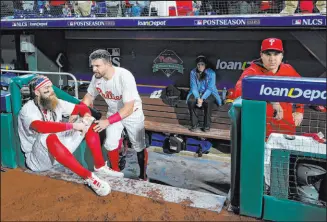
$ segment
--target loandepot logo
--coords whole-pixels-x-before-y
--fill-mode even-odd
[[[139,25],[137,26],[150,26],[148,27],[154,26],[158,27],[159,26],[166,26],[166,22],[168,21],[164,20],[166,21],[141,21],[139,20],[137,24]]]
[[[246,66],[249,62],[241,62],[227,61],[223,61],[219,59],[218,58],[216,65],[216,69],[219,70],[244,70]]]
[[[299,88],[283,88],[273,87],[275,88],[269,87],[265,87],[265,85],[262,85],[260,91],[260,95],[273,96],[285,97],[296,98],[303,97],[312,101],[319,98],[326,100],[326,91],[314,90],[306,89],[308,90],[303,90]]]

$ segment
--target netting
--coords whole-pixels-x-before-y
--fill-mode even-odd
[[[322,106],[309,106],[304,109],[303,119],[300,126],[295,126],[295,131],[291,132],[294,128],[290,127],[286,121],[275,128],[271,133],[266,143],[265,154],[264,180],[265,182],[264,193],[278,198],[298,201],[319,206],[326,206],[326,191],[327,187],[326,182],[327,177],[326,170],[326,108]],[[267,118],[267,124],[269,124],[269,118]]]
[[[1,18],[47,18],[52,17],[56,18],[65,17],[129,17],[152,16],[187,16],[210,15],[230,15],[273,14],[280,13],[284,14],[303,13],[326,13],[326,1],[306,1],[262,0],[232,1],[234,0],[214,0],[192,1],[53,1],[31,0],[29,1],[1,1]]]

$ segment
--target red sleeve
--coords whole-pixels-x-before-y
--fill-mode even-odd
[[[290,65],[288,64],[284,64],[286,68],[285,74],[287,74],[287,76],[292,77],[301,77],[299,73]]]
[[[34,130],[39,133],[54,133],[61,132],[72,129],[74,124],[70,123],[55,122],[51,122],[36,120],[31,123],[30,127]]]
[[[252,74],[252,72],[254,73],[252,68],[249,68],[245,70],[244,71],[241,76],[237,82],[235,86],[235,97],[233,98],[237,98],[241,96],[242,96],[242,79],[247,76]]]
[[[296,104],[295,112],[304,113],[304,105],[302,104]]]
[[[79,115],[83,117],[86,113],[91,114],[91,113],[88,107],[82,102],[80,104],[76,104],[72,113],[70,114],[73,115]]]

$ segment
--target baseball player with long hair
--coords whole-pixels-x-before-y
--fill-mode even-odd
[[[111,62],[111,57],[108,51],[100,49],[91,53],[89,57],[90,63],[92,66],[94,75],[93,76],[86,94],[83,99],[82,102],[88,106],[92,104],[94,99],[99,95],[106,101],[108,108],[107,118],[96,121],[97,125],[93,128],[96,132],[100,132],[106,129],[106,138],[103,146],[108,150],[108,157],[111,163],[112,169],[119,172],[119,150],[122,145],[121,135],[124,128],[127,130],[127,133],[133,149],[137,152],[138,163],[140,168],[140,173],[139,178],[142,180],[147,180],[146,171],[148,156],[145,140],[144,116],[142,108],[142,102],[138,92],[134,76],[126,69],[119,67],[114,67]]]
[[[110,169],[105,162],[102,154],[99,135],[92,128],[96,125],[92,123],[95,119],[90,115],[90,111],[88,107],[84,105],[76,105],[66,101],[57,98],[53,90],[51,81],[46,76],[36,76],[30,81],[29,86],[31,99],[23,105],[18,118],[18,131],[21,143],[21,148],[25,154],[27,167],[33,171],[44,171],[48,170],[57,162],[68,168],[75,173],[84,179],[84,180],[98,195],[103,196],[108,195],[111,191],[109,184],[97,176],[119,176],[116,172]],[[94,158],[94,173],[84,168],[75,158],[72,154],[83,140],[84,136]],[[79,115],[80,117],[77,122],[72,123],[62,122],[62,115]]]
[[[260,76],[269,76],[292,77],[301,77],[291,65],[283,63],[282,61],[284,54],[283,44],[281,40],[276,38],[268,38],[262,41],[261,50],[261,58],[254,61],[251,64],[242,74],[235,87],[235,98],[236,98],[242,95],[242,79],[247,76],[259,75]],[[266,136],[267,138],[272,132],[290,134],[292,135],[296,133],[296,126],[300,126],[303,119],[304,105],[300,104],[296,104],[295,111],[293,113],[293,108],[291,103],[281,102],[271,102],[267,104],[267,113]]]

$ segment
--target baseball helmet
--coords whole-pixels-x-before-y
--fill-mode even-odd
[[[297,174],[297,183],[300,185],[305,186],[310,185],[314,185],[321,180],[326,173],[326,170],[319,166],[311,164],[303,163],[299,163],[297,167],[296,176]]]
[[[297,167],[296,175],[297,177],[297,193],[301,201],[310,203],[312,204],[321,205],[319,198],[321,190],[321,183],[323,179],[326,174],[326,170],[319,166],[311,164],[303,163],[299,163]]]
[[[310,185],[306,185],[308,186],[303,186],[297,187],[297,192],[299,196],[299,200],[303,202],[305,202],[317,205],[321,205],[321,204],[318,199],[319,197],[319,195],[317,191],[314,186]]]

